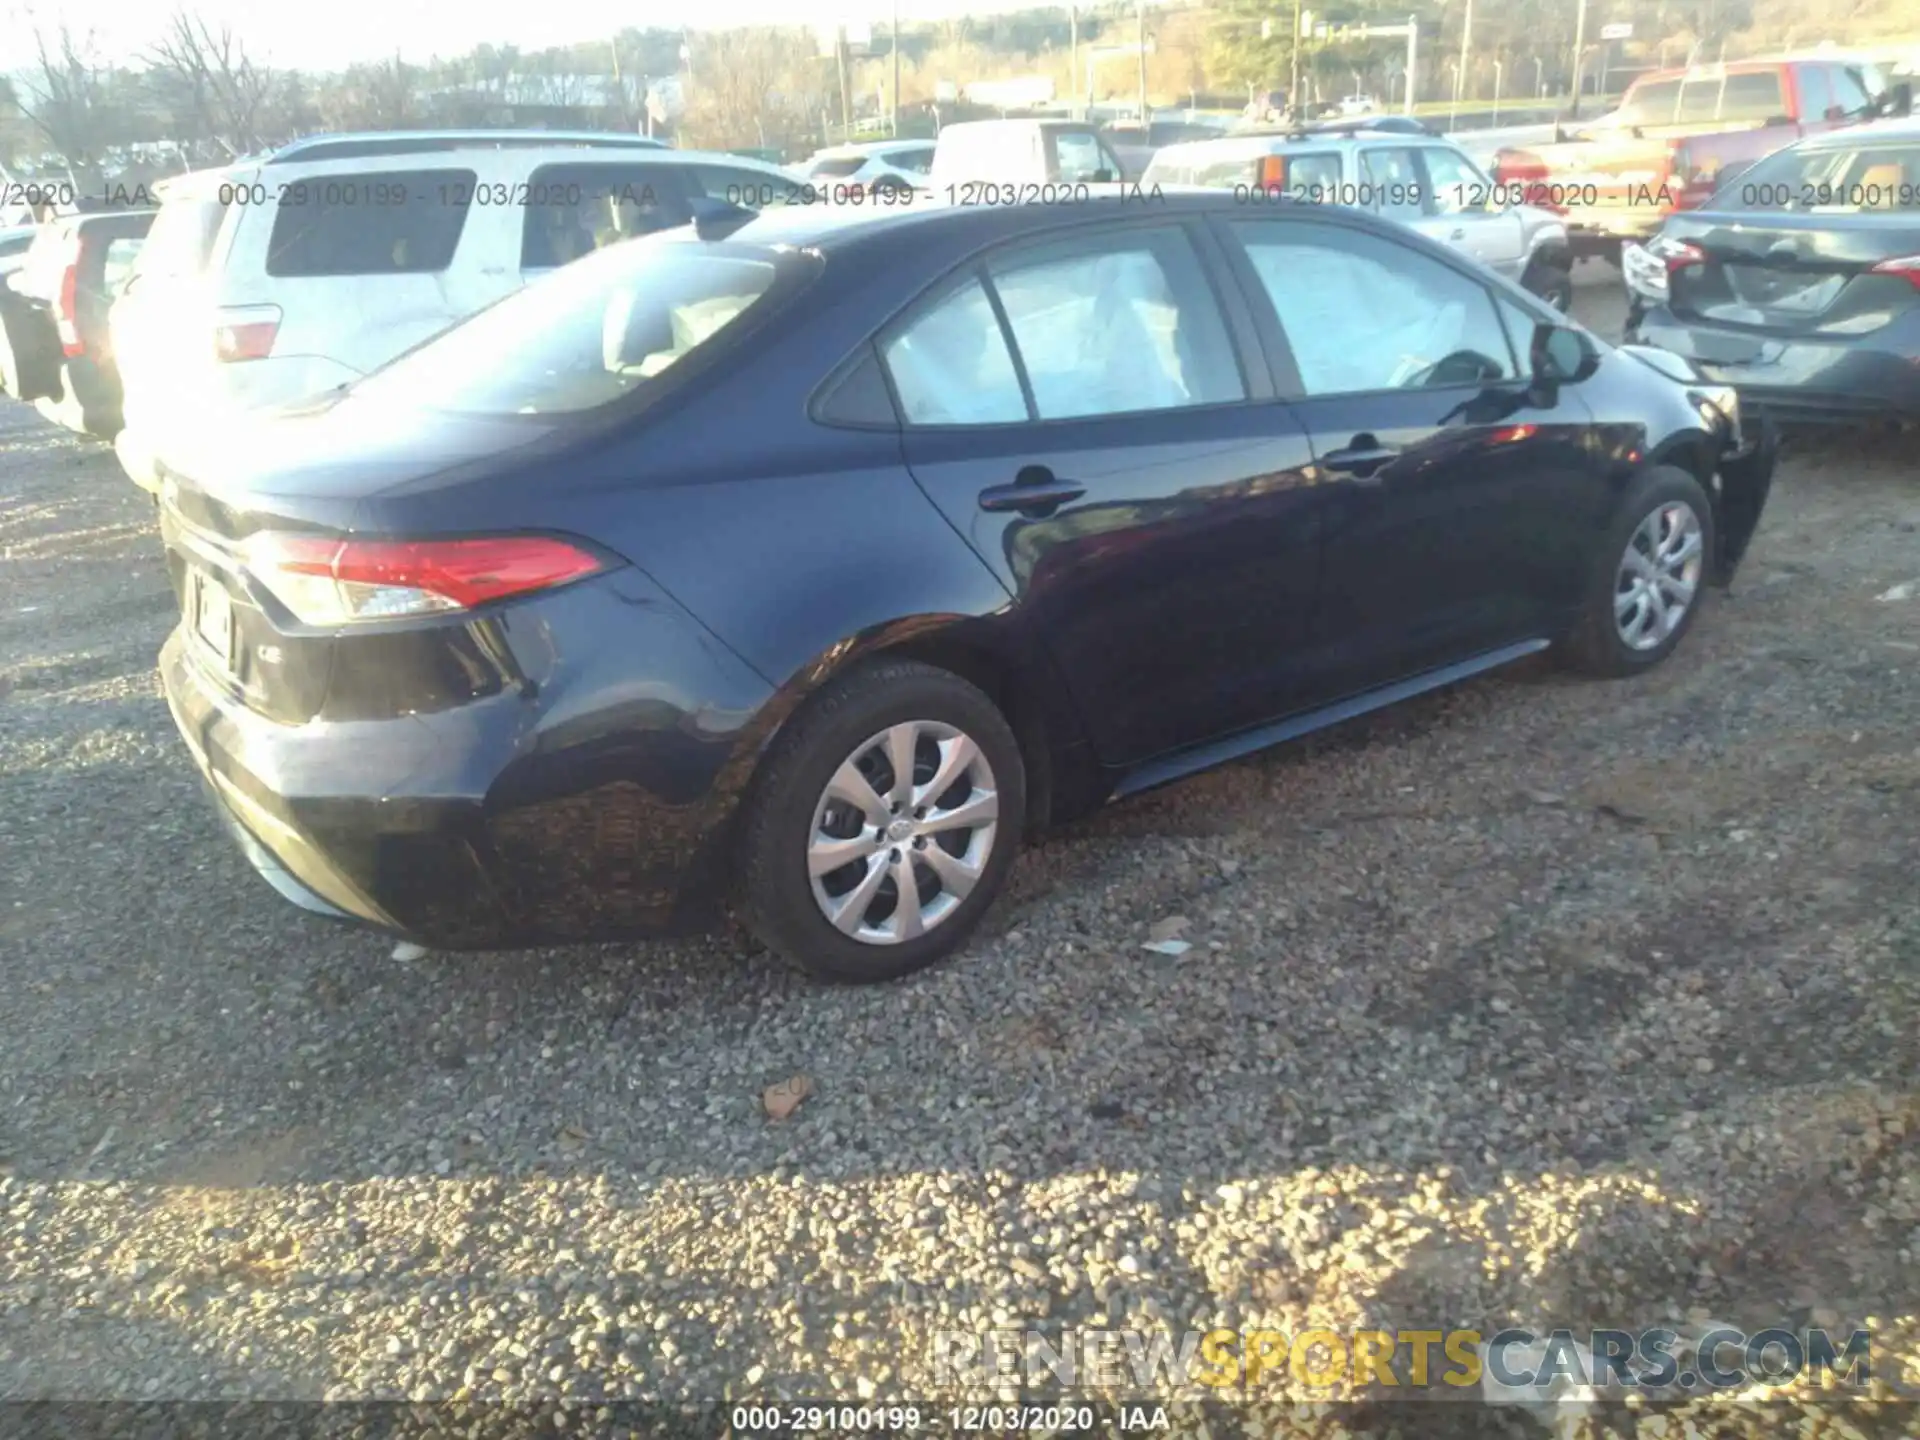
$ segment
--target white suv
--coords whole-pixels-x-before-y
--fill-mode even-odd
[[[701,197],[754,208],[794,201],[797,186],[776,166],[725,154],[672,150],[636,136],[535,132],[420,132],[314,137],[265,155],[165,182],[158,216],[110,321],[125,398],[117,453],[130,478],[151,492],[159,487],[155,466],[177,426],[200,430],[237,411],[298,401],[348,383],[554,267],[611,241],[688,223]]]

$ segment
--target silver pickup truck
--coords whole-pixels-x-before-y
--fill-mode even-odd
[[[1236,189],[1253,202],[1269,198],[1349,205],[1398,221],[1462,251],[1565,311],[1572,301],[1572,255],[1565,226],[1557,215],[1516,201],[1452,141],[1442,137],[1372,127],[1362,121],[1350,127],[1250,131],[1219,139],[1172,145],[1156,153],[1140,181],[1143,186],[1194,186]]]

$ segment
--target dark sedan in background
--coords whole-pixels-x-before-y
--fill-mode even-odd
[[[1736,386],[1748,408],[1792,422],[1840,422],[1876,418],[1920,420],[1920,118],[1902,118],[1815,136],[1765,159],[1726,183],[1703,209],[1675,215],[1644,249],[1629,248],[1621,257],[1630,300],[1627,336],[1687,358],[1716,379]]]
[[[1592,674],[1630,676],[1667,658],[1754,531],[1772,457],[1741,430],[1736,400],[1667,357],[1613,351],[1516,287],[1401,227],[1353,212],[1194,193],[1143,203],[709,214],[696,226],[607,249],[546,277],[332,398],[205,437],[162,470],[162,529],[182,615],[160,664],[172,712],[239,842],[264,876],[305,908],[448,949],[614,938],[702,922],[728,896],[771,947],[828,977],[901,976],[961,945],[1001,887],[1024,833],[1101,804],[1552,647]]]

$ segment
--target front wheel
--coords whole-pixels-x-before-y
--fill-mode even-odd
[[[1541,263],[1530,266],[1523,280],[1523,287],[1563,314],[1570,312],[1573,304],[1573,282],[1570,268]]]
[[[1712,506],[1700,484],[1688,473],[1671,466],[1656,466],[1635,481],[1621,501],[1599,547],[1580,614],[1568,638],[1568,657],[1577,668],[1598,676],[1621,677],[1649,670],[1672,653],[1695,618],[1716,541]]]
[[[985,693],[951,673],[915,661],[880,661],[835,681],[794,719],[772,753],[748,803],[743,848],[746,923],[768,946],[823,979],[864,982],[892,980],[939,961],[963,945],[1001,888],[1021,840],[1025,803],[1024,757],[1006,720]]]

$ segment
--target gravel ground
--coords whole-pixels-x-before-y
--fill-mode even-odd
[[[16,1399],[901,1397],[928,1390],[931,1334],[1010,1325],[1275,1328],[1450,1325],[1871,1324],[1879,1377],[1920,1359],[1920,1030],[1920,586],[1920,478],[1909,439],[1796,441],[1736,592],[1715,598],[1674,663],[1634,684],[1579,683],[1541,665],[1473,683],[1109,810],[1026,855],[994,932],[941,970],[881,990],[814,987],[730,933],[687,944],[397,960],[378,939],[311,921],[274,897],[217,829],[157,690],[152,658],[174,618],[148,506],[109,455],[0,402],[0,1380]],[[1783,1400],[1694,1433],[1773,1434],[1815,1413]],[[762,1112],[763,1088],[802,1073],[815,1089],[784,1124]],[[1172,960],[1141,947],[1174,929],[1194,947]],[[1480,1434],[1534,1423],[1504,1410],[1474,1420]],[[1365,1408],[1290,1427],[1361,1426]],[[1582,297],[1604,329],[1610,288]]]

